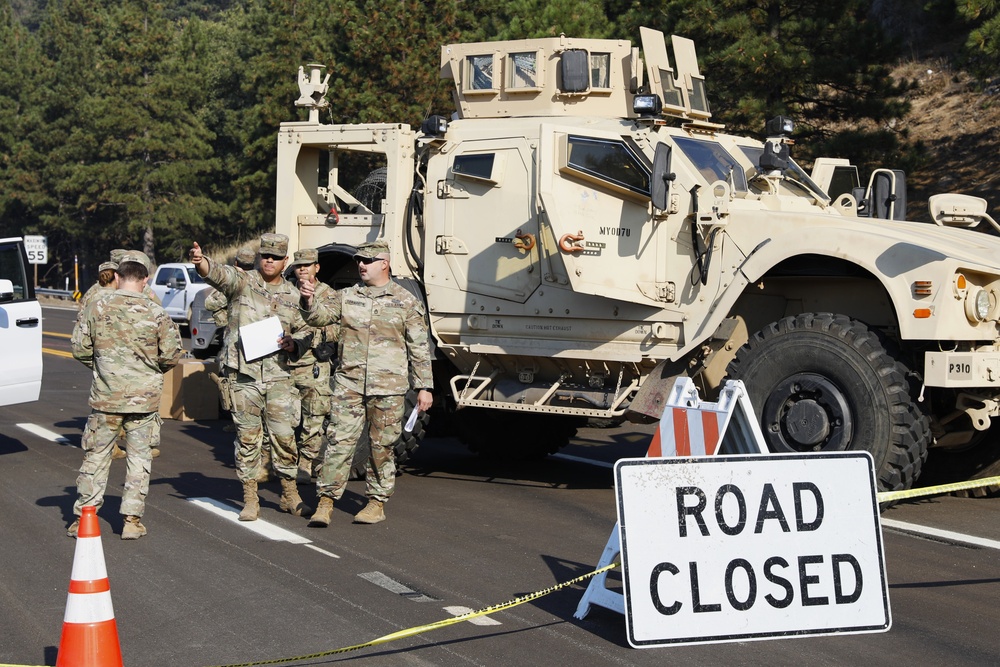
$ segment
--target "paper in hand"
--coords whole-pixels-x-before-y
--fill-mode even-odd
[[[239,332],[240,340],[243,347],[245,359],[250,362],[281,349],[278,341],[283,335],[281,322],[277,316],[272,316],[263,320],[240,327]]]
[[[409,416],[404,426],[404,432],[411,432],[414,427],[416,423],[419,412],[419,408],[414,407]]]

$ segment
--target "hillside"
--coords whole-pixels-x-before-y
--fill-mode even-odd
[[[928,221],[927,200],[933,194],[950,191],[982,197],[988,201],[990,214],[1000,221],[1000,93],[1000,85],[994,84],[981,91],[968,74],[952,69],[944,60],[930,60],[904,64],[895,69],[894,76],[914,81],[916,85],[909,95],[912,107],[908,116],[898,123],[895,129],[907,131],[909,141],[922,143],[925,151],[925,159],[919,168],[908,173],[908,215],[910,219]]]

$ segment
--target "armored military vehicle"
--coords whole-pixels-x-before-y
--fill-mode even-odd
[[[905,221],[905,177],[898,170],[878,169],[865,184],[847,159],[821,158],[808,173],[789,154],[791,122],[783,117],[768,121],[765,140],[729,135],[712,117],[692,41],[643,28],[640,49],[623,40],[556,38],[445,45],[441,51],[441,76],[454,82],[455,111],[451,117],[431,117],[418,130],[404,124],[328,124],[321,122],[328,79],[317,64],[299,70],[299,105],[309,110],[308,120],[282,124],[278,138],[277,231],[290,235],[291,248],[318,247],[324,280],[338,286],[357,280],[351,254],[358,244],[381,237],[390,241],[394,274],[427,302],[439,396],[476,426],[464,434],[472,449],[491,453],[546,454],[564,445],[584,418],[657,419],[674,377],[687,373],[710,395],[727,376],[744,380],[772,451],[868,450],[874,456],[881,489],[909,488],[920,473],[930,447],[967,448],[988,428],[1000,405],[1000,239],[968,229],[983,222],[995,226],[984,200],[950,193],[930,198],[932,224]],[[402,456],[413,440],[396,446]]]

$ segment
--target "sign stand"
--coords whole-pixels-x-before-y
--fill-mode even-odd
[[[766,452],[767,448],[744,385],[740,380],[727,380],[721,390],[719,401],[715,403],[701,401],[693,381],[687,377],[678,377],[670,393],[658,428],[654,433],[646,456],[652,458],[687,456],[711,456],[717,454],[753,454]],[[574,614],[577,619],[584,620],[593,604],[624,614],[624,595],[606,588],[607,570],[592,578]],[[598,569],[616,561],[621,555],[619,525],[616,523],[597,565]]]

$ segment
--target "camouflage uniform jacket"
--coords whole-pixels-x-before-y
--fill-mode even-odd
[[[229,302],[225,295],[213,288],[209,292],[204,300],[205,309],[212,313],[213,319],[218,328],[225,328],[228,323],[228,308]]]
[[[298,359],[289,361],[289,365],[293,367],[312,366],[317,360],[312,350],[327,342],[336,344],[338,340],[340,327],[336,324],[331,324],[324,327],[310,327],[309,338],[303,339],[303,343],[300,347],[301,352]],[[317,282],[315,293],[315,298],[326,300],[332,298],[335,290],[325,283]]]
[[[252,361],[246,361],[241,345],[237,344],[239,328],[275,316],[279,318],[284,333],[292,336],[298,341],[309,335],[309,330],[301,315],[298,305],[300,294],[292,284],[284,279],[277,285],[267,285],[258,270],[244,271],[235,267],[215,262],[209,259],[210,269],[204,280],[224,294],[230,303],[227,339],[220,357],[225,366],[260,381],[284,379],[290,377],[287,354],[281,350]]]
[[[326,299],[313,299],[313,306],[306,314],[306,321],[313,326],[340,324],[339,358],[334,377],[335,386],[370,396],[404,395],[410,388],[429,388],[433,386],[427,328],[423,303],[394,280],[381,287],[370,287],[361,283],[334,292]]]
[[[107,286],[102,287],[99,282],[95,282],[80,299],[79,304],[79,313],[78,320],[86,308],[94,299],[104,296],[113,292],[114,288]],[[147,284],[143,289],[143,294],[152,300],[158,305],[162,305],[159,299]]]
[[[74,357],[94,370],[89,404],[94,410],[112,413],[150,413],[158,410],[163,383],[163,373],[176,365],[183,352],[179,331],[164,309],[141,294],[121,289],[93,301],[82,314],[74,329],[71,340]]]

